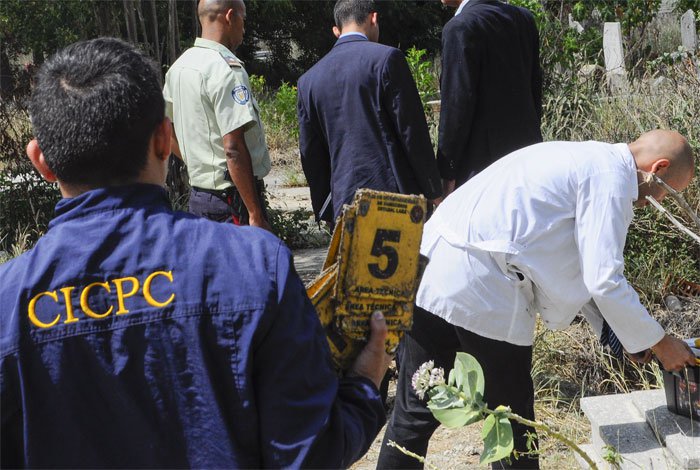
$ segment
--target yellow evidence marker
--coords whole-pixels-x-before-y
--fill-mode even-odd
[[[307,293],[316,309],[326,332],[334,363],[339,373],[346,371],[365,344],[369,335],[369,319],[374,310],[381,310],[386,319],[389,332],[386,343],[387,353],[394,353],[404,332],[411,329],[413,314],[413,304],[421,275],[427,260],[419,254],[423,226],[426,216],[426,200],[423,196],[405,195],[361,189],[356,192],[352,205],[345,205],[338,220],[321,273],[307,287]]]

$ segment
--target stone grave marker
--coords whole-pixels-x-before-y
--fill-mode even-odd
[[[619,22],[606,22],[604,25],[604,31],[603,42],[606,73],[606,79],[610,90],[614,93],[621,93],[628,91],[628,84],[624,61],[624,53],[623,49],[621,27]]]
[[[695,24],[695,15],[693,10],[687,10],[681,17],[681,35],[683,48],[690,51],[694,51],[697,47],[697,34]]]

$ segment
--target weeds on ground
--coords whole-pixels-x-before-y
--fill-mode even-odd
[[[329,241],[329,237],[327,233],[319,229],[313,217],[312,212],[304,209],[287,210],[277,209],[268,209],[269,218],[273,231],[290,249],[318,247],[326,246]]]
[[[286,168],[284,171],[283,185],[287,187],[304,187],[308,185],[304,173],[299,171],[296,168],[292,167],[290,168]]]

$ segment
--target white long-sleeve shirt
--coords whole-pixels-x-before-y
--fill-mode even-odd
[[[585,314],[599,334],[604,318],[629,352],[637,352],[652,346],[662,339],[664,331],[640,303],[638,296],[623,275],[623,251],[627,232],[633,216],[633,203],[638,197],[636,165],[627,145],[592,142],[549,142],[531,146],[505,156],[460,187],[443,202],[426,225],[420,251],[430,259],[417,294],[416,304],[456,325],[486,337],[519,345],[532,345],[537,312],[547,327],[558,330],[569,325],[579,311]]]

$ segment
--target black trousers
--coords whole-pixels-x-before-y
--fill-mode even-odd
[[[485,399],[491,409],[501,405],[508,405],[516,413],[528,419],[534,419],[534,390],[531,375],[532,347],[517,346],[506,342],[488,339],[451,324],[417,306],[414,311],[414,322],[411,332],[405,336],[402,342],[402,353],[394,409],[389,421],[377,464],[377,469],[399,469],[424,467],[419,461],[402,453],[396,449],[385,444],[391,440],[419,455],[426,455],[430,437],[439,425],[426,406],[426,401],[418,398],[411,386],[412,374],[425,362],[433,360],[436,367],[443,367],[446,375],[453,368],[456,352],[465,352],[474,356],[479,362],[484,372],[485,384]],[[534,434],[535,430],[511,421],[514,437],[514,448],[522,453],[526,451],[527,431]],[[508,464],[505,460],[493,464],[492,468],[538,468],[538,457],[523,457]]]
[[[189,203],[189,212],[215,221],[233,223],[236,225],[249,225],[249,216],[248,211],[241,197],[236,188],[233,186],[225,190],[211,190],[194,187],[191,188]],[[263,179],[256,179],[256,192],[265,218],[269,220],[265,206],[264,187]]]

